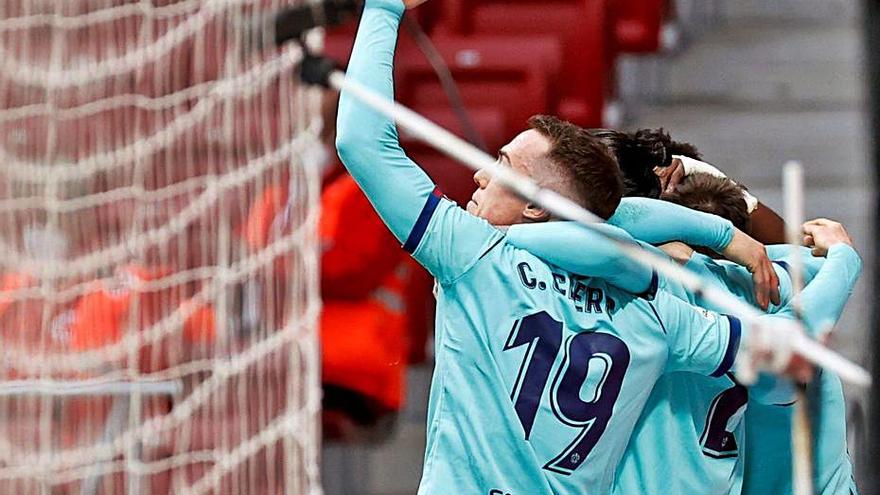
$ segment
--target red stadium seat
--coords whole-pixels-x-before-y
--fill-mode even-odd
[[[250,97],[238,98],[231,104],[214,105],[206,116],[199,121],[186,136],[186,147],[194,151],[210,150],[226,154],[237,154],[241,156],[258,156],[281,145],[280,133],[285,129],[279,129],[282,109],[278,103],[279,85],[276,81]]]
[[[41,70],[49,70],[53,46],[64,45],[63,54],[76,54],[75,58],[62,57],[60,71],[82,71],[87,62],[97,62],[103,67],[109,66],[108,60],[117,59],[153,43],[173,26],[183,22],[180,18],[162,18],[141,22],[137,16],[127,16],[113,21],[62,30],[36,29],[3,31],[0,38],[6,57],[16,59],[20,65],[37,62]],[[138,94],[150,97],[158,97],[182,90],[189,84],[188,77],[192,44],[183,43],[157,55],[153,64],[142,60],[130,69],[85,83],[53,88],[50,96],[42,85],[33,86],[20,82],[10,74],[0,74],[0,106],[5,109],[50,101],[59,109],[70,108],[88,103],[105,94],[109,86],[117,96]]]
[[[48,159],[60,162],[83,160],[90,156],[111,151],[116,151],[148,138],[165,129],[180,111],[175,109],[153,111],[128,105],[91,113],[83,116],[68,116],[60,119],[53,113],[32,116],[0,122],[0,139],[6,152],[24,160],[44,162]],[[106,168],[118,168],[121,163],[115,162]]]
[[[446,196],[462,205],[466,204],[475,188],[472,170],[450,158],[433,148],[404,134],[401,137],[401,141],[408,155],[416,161],[428,174]],[[470,109],[468,113],[475,129],[484,141],[490,154],[494,154],[509,138],[504,128],[505,114],[498,107],[479,107]],[[444,107],[415,108],[431,120],[461,137],[465,137],[461,127],[463,125],[451,109]]]
[[[493,154],[511,137],[505,133],[506,112],[502,108],[486,106],[466,109],[466,113],[474,128],[483,141],[489,153]],[[447,105],[441,106],[426,106],[413,108],[419,113],[428,119],[462,138],[468,139],[464,129],[464,124],[454,110]],[[424,148],[434,149],[428,145],[402,131],[400,138],[402,145],[410,152]],[[525,128],[525,122],[521,127]]]
[[[559,37],[564,51],[562,59],[564,64],[560,79],[561,97],[557,113],[562,117],[580,125],[596,126],[602,124],[602,113],[606,97],[610,93],[609,82],[612,74],[613,58],[611,42],[611,31],[608,26],[608,0],[566,0],[549,3],[539,0],[448,0],[444,5],[443,18],[437,26],[436,31],[469,34],[511,35],[519,37],[531,35],[547,35]],[[525,59],[526,55],[510,48],[514,55]]]
[[[661,25],[666,11],[666,0],[630,0],[614,2],[614,33],[617,51],[627,53],[649,53],[659,50]]]
[[[83,156],[96,148],[92,137],[96,134],[94,122],[85,119],[61,120],[45,115],[31,117],[0,122],[0,134],[5,152],[23,161],[37,162],[42,166],[48,156],[60,161],[71,161]],[[53,127],[55,131],[65,130],[63,132],[49,132]],[[111,136],[105,136],[109,140]]]
[[[354,31],[349,29],[336,29],[327,32],[324,41],[323,53],[331,58],[345,68],[352,52],[355,35]]]
[[[26,445],[28,454],[39,452],[34,443],[34,438],[43,438],[47,433],[52,440],[54,448],[65,450],[92,445],[105,435],[114,400],[128,400],[97,395],[73,397],[20,401],[7,397],[0,399],[0,437],[12,445]],[[124,475],[117,472],[104,474],[99,470],[88,474],[83,479],[94,484],[97,494],[124,493]],[[143,417],[151,417],[156,413],[167,414],[169,401],[166,397],[143,397],[142,407]],[[144,475],[141,480],[148,479],[151,493],[163,494],[168,493],[167,472],[150,475]],[[23,480],[3,480],[0,484],[0,493],[28,493],[32,491],[24,488],[30,482]],[[51,493],[68,494],[82,493],[83,481],[72,481],[53,485]],[[110,430],[110,434],[117,435],[127,428],[127,424]]]
[[[550,112],[556,108],[556,81],[562,67],[560,41],[554,36],[496,36],[492,35],[462,36],[455,34],[441,34],[432,37],[432,42],[448,66],[470,113],[499,107],[505,111],[502,138],[508,138],[524,128],[526,119],[533,114]],[[459,122],[449,107],[448,98],[427,58],[407,35],[402,34],[398,44],[395,81],[397,101],[423,112],[431,112],[429,116],[445,127],[452,126],[453,130],[461,131]],[[329,32],[324,41],[324,53],[345,66],[352,51],[354,32],[349,25]],[[498,148],[495,142],[487,143],[490,151],[494,152]],[[422,23],[429,23],[430,15],[424,14]]]
[[[550,112],[557,106],[555,82],[561,68],[559,40],[551,36],[494,36],[488,35],[472,36],[440,35],[433,37],[432,41],[449,67],[468,109],[472,112],[488,108],[501,108],[505,110],[504,135],[509,137],[524,128],[526,119],[533,114]],[[421,109],[449,108],[448,100],[430,63],[412,40],[402,35],[398,45],[396,72],[396,99],[405,105]],[[324,52],[344,65],[350,56],[353,40],[350,31],[338,31],[326,37]],[[458,119],[451,118],[442,123],[458,126]]]
[[[465,104],[468,108],[487,107],[503,108],[506,113],[505,133],[509,136],[524,128],[526,119],[534,114],[547,112],[556,106],[554,85],[561,66],[559,41],[553,37],[505,36],[435,36],[433,41],[456,81]],[[409,106],[418,108],[433,107],[448,100],[431,66],[415,45],[410,42],[400,42],[395,80],[398,100]]]

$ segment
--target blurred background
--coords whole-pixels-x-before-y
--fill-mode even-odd
[[[468,119],[456,113],[455,97],[450,101],[413,36],[413,25],[402,29],[397,62],[397,98],[492,152],[522,128],[525,117],[535,113],[556,113],[582,125],[625,128],[664,127],[675,139],[696,143],[707,160],[741,183],[773,209],[782,212],[781,169],[786,160],[800,160],[805,168],[807,218],[826,217],[844,222],[864,259],[865,272],[837,330],[833,345],[849,357],[867,366],[872,307],[874,176],[870,162],[862,4],[854,0],[644,0],[571,2],[432,0],[407,15],[426,32],[455,82]],[[411,361],[407,366],[404,403],[392,421],[393,433],[372,441],[329,440],[323,447],[323,477],[327,494],[395,495],[415,492],[420,475],[425,437],[426,404],[432,369],[430,327],[422,334],[419,322],[410,321]],[[420,145],[407,142],[405,147],[453,199],[468,198],[473,187],[468,172]],[[867,391],[847,389],[851,452],[858,472],[867,475],[866,425]],[[327,33],[327,50],[341,60],[347,59],[355,24]]]
[[[400,248],[337,159],[333,144],[337,95],[301,84],[295,69],[303,52],[294,42],[277,47],[267,26],[279,27],[277,12],[312,13],[311,0],[5,0],[0,9],[0,494],[222,493],[247,494],[311,493],[321,484],[328,495],[398,495],[416,493],[423,461],[428,391],[433,369],[433,281]],[[782,164],[797,159],[805,167],[807,217],[828,217],[843,222],[863,255],[865,271],[831,345],[864,366],[875,360],[869,329],[880,323],[871,281],[877,279],[874,245],[877,229],[875,171],[880,155],[869,137],[880,124],[880,63],[880,1],[834,0],[430,0],[405,15],[395,65],[396,99],[494,155],[535,114],[554,114],[584,127],[663,128],[677,141],[690,141],[715,165],[773,209],[782,212]],[[880,394],[847,388],[849,447],[865,494],[867,477],[880,474],[879,438],[868,443],[869,401],[880,412]],[[464,204],[475,188],[469,170],[403,133],[402,145],[450,198]],[[325,52],[344,66],[352,48],[357,19],[323,32]],[[315,30],[307,40],[319,45],[322,32]]]

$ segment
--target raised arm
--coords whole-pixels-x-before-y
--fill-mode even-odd
[[[815,336],[833,326],[839,319],[861,273],[862,262],[857,252],[853,249],[851,240],[841,224],[825,220],[817,220],[804,224],[804,230],[813,240],[815,254],[825,255],[826,259],[820,270],[804,289],[801,295],[802,312],[809,331]]]
[[[561,267],[583,275],[602,277],[612,270],[599,266],[603,262],[613,262],[622,256],[618,250],[612,250],[613,243],[606,243],[594,249],[594,243],[605,241],[605,237],[601,233],[629,242],[643,241],[652,244],[680,241],[691,245],[705,247],[723,253],[735,238],[737,232],[732,223],[722,218],[704,213],[667,202],[645,198],[624,198],[607,225],[596,225],[598,231],[579,227],[571,222],[550,222],[543,224],[524,224],[511,227],[508,233],[508,242],[525,249]],[[583,255],[591,255],[592,260],[577,259]],[[548,244],[542,245],[543,235],[547,236]],[[563,248],[571,248],[562,253]]]
[[[435,185],[423,171],[407,157],[400,145],[396,126],[392,120],[373,110],[343,89],[340,96],[337,120],[337,150],[342,161],[397,239],[403,244],[408,240],[423,208],[435,189]],[[393,100],[393,60],[396,46],[399,23],[406,7],[400,0],[367,0],[348,67],[347,78]]]
[[[526,250],[549,263],[571,272],[586,276],[601,278],[613,285],[628,292],[639,294],[645,293],[651,289],[653,272],[650,268],[630,260],[623,255],[617,244],[608,237],[634,245],[639,245],[626,231],[610,225],[595,225],[593,230],[572,222],[555,221],[538,224],[523,224],[511,226],[508,230],[506,240],[510,244]]]
[[[403,246],[441,282],[451,281],[472,266],[483,252],[500,239],[502,234],[485,222],[467,213],[442,196],[428,177],[404,152],[399,143],[397,130],[393,121],[374,111],[346,91],[341,92],[337,122],[337,151],[344,164],[386,224]],[[393,60],[399,24],[404,11],[404,4],[399,0],[367,0],[349,64],[346,78],[393,100]]]
[[[811,244],[816,257],[811,253],[809,248],[800,248],[805,272],[804,279],[809,281],[801,294],[802,313],[807,331],[815,337],[819,336],[838,321],[860,275],[862,266],[861,259],[852,246],[852,241],[841,224],[824,220],[807,222],[804,226],[804,230],[813,240]],[[749,389],[751,396],[759,402],[767,404],[784,404],[794,400],[794,391],[789,382],[772,375],[763,375],[758,383]],[[767,248],[773,258],[779,260],[787,260],[791,253],[791,246],[779,245]],[[786,313],[793,317],[790,306]],[[786,271],[791,269],[790,264],[786,263]]]

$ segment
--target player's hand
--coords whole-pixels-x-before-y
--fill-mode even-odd
[[[756,380],[758,372],[763,371],[784,375],[804,384],[811,380],[813,373],[813,365],[795,351],[794,343],[803,336],[802,330],[795,326],[795,322],[787,318],[766,315],[751,323],[748,333],[744,335],[737,358],[737,378],[746,383],[752,383]]]
[[[660,249],[677,262],[683,265],[687,263],[691,258],[695,250],[688,245],[681,242],[676,241],[674,242],[670,242],[659,246]]]
[[[413,8],[425,2],[427,0],[403,0],[403,2],[406,8],[409,9]]]
[[[803,242],[805,246],[811,247],[813,256],[820,257],[826,256],[829,248],[833,245],[843,243],[852,247],[853,243],[849,235],[841,223],[826,219],[822,218],[809,221],[803,224],[802,228],[804,235]]]
[[[764,311],[769,307],[769,303],[780,304],[779,281],[771,261],[767,255],[764,245],[750,237],[738,229],[735,229],[733,240],[722,253],[726,258],[748,269],[752,275],[755,293],[756,302]]]
[[[666,167],[655,167],[654,172],[660,180],[661,188],[661,193],[670,193],[674,192],[680,183],[685,179],[686,175],[685,168],[681,160],[674,157],[670,165]]]
[[[793,354],[783,373],[797,382],[805,384],[808,383],[812,380],[814,372],[814,365],[805,358],[798,354]]]

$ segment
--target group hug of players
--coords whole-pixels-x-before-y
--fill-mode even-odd
[[[611,238],[668,256],[766,312],[761,328],[772,327],[775,321],[793,318],[791,258],[797,248],[804,261],[803,315],[807,329],[818,337],[838,319],[860,273],[862,263],[842,225],[822,218],[803,224],[804,247],[782,246],[782,221],[755,198],[702,159],[695,146],[676,142],[659,131],[624,132],[583,129],[550,116],[533,116],[524,132],[500,149],[498,162],[569,198],[608,221],[597,231],[555,219],[544,209],[509,192],[483,170],[474,176],[477,188],[465,210],[442,196],[428,177],[401,149],[394,123],[343,90],[337,120],[337,152],[396,239],[437,279],[436,362],[428,406],[426,451],[419,494],[531,495],[549,493],[778,494],[791,492],[791,419],[795,397],[790,380],[767,374],[749,388],[739,383],[733,369],[740,349],[754,341],[758,327],[721,313],[682,285],[624,257]],[[367,0],[346,77],[392,99],[393,60],[400,18],[417,0]],[[821,494],[857,493],[846,445],[844,400],[840,380],[829,372],[815,371],[810,386],[822,390],[814,442],[814,487]]]

